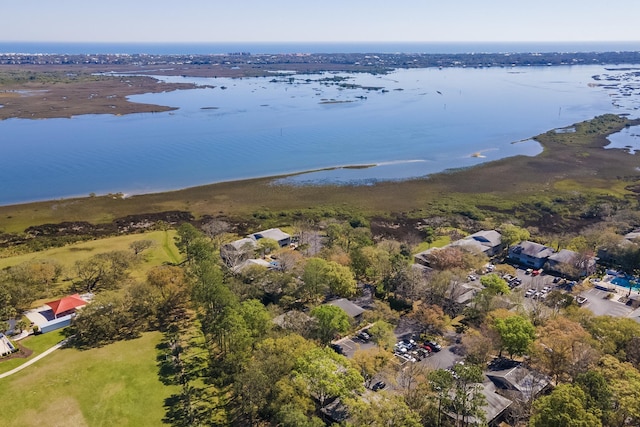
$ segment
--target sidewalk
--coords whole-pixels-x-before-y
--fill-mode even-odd
[[[65,339],[52,347],[21,365],[7,372],[0,374],[0,379],[7,377],[16,373],[47,356],[64,345],[68,341]]]

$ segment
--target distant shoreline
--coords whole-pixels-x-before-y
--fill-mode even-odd
[[[75,54],[88,53],[92,54],[111,53],[132,54],[136,53],[157,54],[223,54],[248,52],[254,54],[337,53],[425,53],[438,54],[447,53],[452,54],[485,52],[494,53],[552,52],[587,52],[632,51],[640,49],[640,41],[576,42],[565,41],[543,42],[480,42],[476,41],[456,42],[447,41],[435,42],[318,42],[221,42],[139,43],[83,42],[74,43],[68,42],[33,41],[0,41],[0,52],[55,54]]]

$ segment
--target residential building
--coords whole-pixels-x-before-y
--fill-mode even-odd
[[[280,247],[285,247],[291,245],[291,237],[289,234],[285,233],[278,228],[272,228],[270,229],[251,234],[248,237],[256,241],[262,238],[268,238],[274,240],[278,243]]]
[[[546,267],[551,271],[574,278],[586,276],[591,274],[595,271],[596,263],[596,257],[582,257],[576,252],[567,249],[563,249],[548,257],[548,261]]]
[[[533,242],[527,241],[523,241],[509,249],[508,258],[515,262],[527,267],[537,269],[542,268],[550,256],[556,252],[552,248]]]
[[[498,231],[492,230],[483,230],[478,232],[452,243],[451,245],[458,246],[474,251],[483,253],[489,257],[493,257],[504,249],[504,245],[502,243],[502,236]]]
[[[258,247],[258,240],[265,238],[271,239],[277,242],[280,247],[288,247],[291,243],[291,236],[277,228],[269,229],[254,233],[246,237],[223,245],[220,250],[221,257],[227,265],[233,267],[238,266],[244,262],[254,257],[256,248]]]
[[[469,252],[482,253],[490,257],[494,256],[504,249],[502,242],[502,238],[500,233],[494,230],[483,230],[478,232],[440,248],[430,248],[413,256],[415,263],[431,268],[429,257],[434,251],[441,250],[448,247],[452,247],[456,246]]]

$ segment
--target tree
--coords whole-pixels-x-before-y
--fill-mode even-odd
[[[502,225],[499,229],[502,237],[501,238],[502,243],[506,245],[507,248],[519,242],[529,240],[531,237],[529,231],[523,228],[517,226],[513,224],[508,223]]]
[[[578,385],[562,384],[555,388],[551,394],[542,397],[534,402],[534,413],[530,420],[529,427],[594,427],[603,426],[598,417],[588,410],[586,406],[586,397],[584,392]]]
[[[422,424],[418,415],[410,409],[402,396],[393,394],[382,393],[378,395],[378,399],[365,403],[354,405],[350,408],[354,425],[378,427],[396,426],[411,427],[420,427]]]
[[[317,320],[316,331],[316,335],[321,343],[325,345],[329,343],[335,338],[337,334],[344,334],[350,329],[350,321],[348,315],[342,308],[328,304],[315,307],[309,314]]]
[[[349,397],[362,390],[363,378],[351,365],[348,359],[325,347],[311,349],[298,359],[293,372],[294,379],[305,387],[310,395],[316,397],[322,410],[329,399],[337,397]]]
[[[569,380],[575,375],[586,370],[597,358],[598,354],[591,345],[592,339],[588,332],[578,323],[563,316],[558,316],[547,321],[545,325],[538,327],[538,338],[535,344],[536,363],[548,374],[554,378],[556,383],[562,380]]]
[[[485,364],[489,361],[495,339],[491,339],[491,335],[497,333],[486,327],[483,323],[480,330],[469,328],[464,334],[462,338],[462,344],[466,353],[466,362],[480,365]]]
[[[625,362],[621,362],[614,357],[606,354],[598,363],[596,369],[605,379],[613,397],[612,401],[613,407],[611,413],[611,425],[640,425],[640,390],[640,372],[629,363]]]
[[[110,290],[116,288],[130,276],[128,270],[131,265],[131,254],[125,251],[114,251],[110,252],[97,254],[85,260],[76,261],[75,268],[80,281],[75,285],[86,292],[93,292],[97,290]]]
[[[278,400],[278,383],[291,374],[298,358],[311,348],[315,348],[314,344],[295,334],[291,334],[277,338],[267,338],[257,343],[249,361],[243,369],[243,373],[235,378],[236,392],[241,399],[250,399],[257,407],[257,413],[264,419],[268,420],[281,410]]]
[[[278,425],[282,427],[325,427],[326,424],[320,419],[312,415],[308,415],[298,406],[294,404],[287,404],[282,406],[277,414],[276,418],[279,423]]]
[[[217,219],[212,219],[202,225],[203,232],[211,239],[214,244],[215,248],[220,248],[221,242],[224,235],[231,230],[231,225],[227,222],[223,220]]]
[[[138,322],[130,308],[131,301],[123,294],[112,292],[106,292],[95,297],[92,303],[83,308],[73,320],[70,329],[74,345],[83,348],[91,348],[122,339],[136,337],[142,330],[142,324]]]
[[[487,401],[482,393],[482,386],[478,383],[481,383],[483,379],[482,369],[476,365],[468,365],[458,364],[453,367],[454,377],[453,395],[450,402],[453,413],[456,415],[456,426],[465,426],[469,425],[469,418],[472,417],[481,422],[485,422],[485,415],[482,408]]]
[[[310,258],[305,265],[304,271],[302,277],[304,283],[303,288],[304,293],[307,298],[312,299],[316,298],[325,294],[329,291],[337,296],[348,297],[354,295],[356,290],[356,283],[350,269],[333,261],[326,261],[320,258]]]
[[[335,295],[342,297],[350,297],[356,294],[356,283],[353,274],[349,268],[341,265],[333,261],[329,261],[327,265],[326,278],[330,291]]]
[[[447,270],[456,269],[471,270],[478,269],[487,262],[487,257],[483,254],[472,253],[458,246],[447,246],[447,247],[432,250],[427,256],[428,261],[430,266],[437,270]]]
[[[185,256],[185,260],[187,263],[191,263],[196,255],[205,247],[203,240],[203,234],[192,225],[189,223],[184,223],[178,227],[175,243],[180,252]],[[212,247],[210,252],[213,252]]]
[[[451,320],[449,316],[445,314],[441,307],[433,304],[421,304],[415,307],[410,316],[418,322],[419,322],[426,332],[436,334],[443,334],[447,328],[451,325]]]
[[[371,336],[373,341],[380,347],[386,350],[391,350],[396,342],[396,337],[394,333],[394,327],[390,324],[385,321],[379,320],[374,323],[369,329],[369,333]]]
[[[342,248],[345,252],[349,253],[353,247],[359,247],[366,246],[371,244],[371,233],[368,228],[361,226],[361,222],[359,221],[353,224],[347,223],[331,223],[326,227],[327,243],[329,247],[338,246]]]
[[[388,241],[385,245],[381,244],[377,246],[366,246],[354,249],[351,252],[352,267],[357,276],[367,280],[369,283],[377,284],[391,275],[393,267],[392,258],[394,255],[399,253],[399,244],[392,245]]]
[[[454,377],[452,372],[443,369],[439,369],[429,373],[428,378],[429,384],[436,400],[438,409],[437,426],[442,426],[442,414],[451,406],[452,402],[451,390],[452,390],[454,383]]]
[[[326,279],[325,274],[327,262],[320,258],[310,258],[306,262],[302,276],[304,297],[309,300],[314,299],[326,294],[329,288]]]
[[[253,299],[244,301],[241,303],[239,309],[247,327],[250,335],[254,340],[258,340],[264,338],[272,327],[271,316],[264,305],[258,300]]]
[[[480,279],[480,283],[484,286],[486,291],[493,295],[506,295],[510,294],[510,289],[506,281],[496,274],[492,273],[482,276]]]
[[[389,363],[392,359],[393,355],[387,351],[377,347],[364,350],[357,349],[353,356],[353,361],[360,371],[360,373],[364,379],[365,386],[370,388],[373,378],[383,370]]]
[[[625,360],[625,349],[630,341],[635,337],[640,335],[640,324],[633,319],[629,318],[617,318],[610,316],[596,316],[582,320],[582,324],[591,334],[596,341],[598,341],[603,352],[613,355],[622,360]]]
[[[299,270],[298,267],[301,263],[304,257],[297,251],[291,250],[285,250],[278,254],[278,267],[281,272],[285,273]]]
[[[257,241],[256,254],[263,258],[268,254],[274,252],[280,248],[279,244],[276,240],[268,238],[262,238]]]
[[[515,355],[524,355],[528,350],[535,337],[535,328],[528,319],[518,315],[513,315],[503,319],[499,318],[494,321],[493,327],[499,334],[502,344],[500,354],[503,348],[508,351],[511,358]]]
[[[140,253],[149,248],[153,246],[154,243],[153,240],[145,239],[141,240],[137,240],[131,243],[129,246],[133,251],[135,256],[139,255]]]
[[[584,391],[586,399],[585,403],[585,407],[590,409],[595,415],[604,420],[608,420],[611,416],[610,412],[613,410],[613,396],[606,378],[598,371],[591,370],[577,375],[574,382]]]

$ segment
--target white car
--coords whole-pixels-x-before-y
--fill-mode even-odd
[[[526,291],[524,295],[526,297],[530,297],[536,293],[535,289],[530,289]]]

